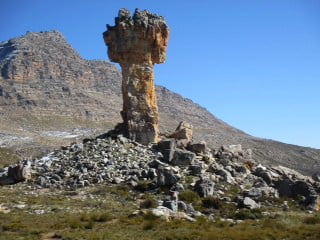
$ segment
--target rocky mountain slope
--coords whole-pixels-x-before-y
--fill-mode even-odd
[[[105,61],[88,61],[83,59],[76,53],[59,32],[54,31],[50,32],[28,33],[21,37],[2,42],[0,46],[0,143],[1,147],[14,147],[21,156],[31,156],[41,150],[54,147],[68,142],[77,140],[81,137],[105,132],[121,120],[119,112],[121,108],[122,101],[120,89],[121,75],[115,66]],[[157,93],[160,117],[160,128],[162,132],[173,130],[181,120],[191,123],[194,127],[194,135],[196,140],[205,140],[211,148],[217,148],[224,144],[241,144],[246,148],[252,148],[254,159],[266,165],[280,163],[285,166],[293,168],[307,174],[312,174],[320,170],[320,150],[290,145],[270,140],[256,138],[230,126],[215,117],[205,109],[189,100],[158,85]]]

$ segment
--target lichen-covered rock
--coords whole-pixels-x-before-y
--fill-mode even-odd
[[[165,61],[169,32],[168,27],[163,17],[158,16],[147,11],[139,11],[137,8],[132,17],[127,9],[121,9],[118,15],[115,19],[115,26],[112,27],[107,24],[107,31],[103,33],[104,40],[108,48],[108,55],[111,61],[119,63],[122,69],[122,81],[123,109],[121,113],[125,126],[126,134],[129,138],[138,142],[145,144],[158,141],[158,110],[156,98],[154,82],[153,65],[157,63],[162,63]]]

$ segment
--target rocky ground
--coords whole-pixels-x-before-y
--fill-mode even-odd
[[[282,166],[265,167],[255,161],[251,149],[243,149],[241,145],[222,146],[216,149],[209,148],[204,141],[198,142],[190,140],[190,133],[183,127],[167,137],[163,136],[159,143],[145,146],[118,135],[113,131],[95,138],[87,138],[81,142],[62,147],[40,158],[31,159],[0,169],[0,213],[0,239],[16,239],[21,236],[25,239],[249,239],[286,239],[319,239],[320,216],[318,212],[320,208],[320,176],[315,174],[312,178]],[[37,222],[37,226],[30,225],[29,221]],[[191,126],[186,123],[179,126]],[[299,227],[300,231],[292,230]]]
[[[183,199],[194,198],[202,198],[210,207],[214,208],[223,203],[233,205],[238,209],[253,209],[270,206],[281,197],[292,199],[298,204],[311,211],[320,211],[320,176],[315,174],[312,178],[301,174],[291,169],[281,166],[264,167],[253,159],[251,149],[243,150],[241,145],[222,146],[217,149],[211,149],[207,147],[205,142],[192,142],[183,127],[172,135],[177,138],[165,138],[156,144],[145,146],[130,140],[120,135],[115,135],[112,131],[99,137],[91,139],[84,139],[82,143],[75,143],[50,153],[40,159],[26,160],[17,165],[4,168],[0,170],[0,181],[1,185],[12,184],[27,180],[31,189],[62,189],[72,191],[97,184],[124,184],[136,190],[156,194],[166,189],[166,195],[159,202],[160,207],[153,210],[156,215],[163,215],[168,218],[173,217],[178,213],[180,217],[183,212],[184,217],[191,221],[196,217],[204,215],[210,217],[211,215],[206,212],[197,211],[192,204],[187,204]],[[279,207],[289,208],[288,202],[284,200]]]

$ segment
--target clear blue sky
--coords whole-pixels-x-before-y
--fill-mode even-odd
[[[146,9],[165,17],[171,30],[166,64],[156,65],[156,83],[176,92],[207,108],[214,115],[228,123],[252,135],[305,146],[320,147],[320,0],[314,0],[222,0],[218,1],[210,0],[160,0],[34,0],[1,0],[0,30],[0,41],[21,35],[28,31],[59,30],[79,53],[85,59],[107,59],[106,50],[101,35],[105,28],[105,24],[113,24],[119,8],[125,7],[133,12],[135,8]]]

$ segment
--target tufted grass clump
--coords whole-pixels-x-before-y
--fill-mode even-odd
[[[320,224],[320,215],[316,215],[314,216],[310,216],[306,217],[303,219],[303,223],[308,224],[312,224],[312,225],[316,224]]]
[[[193,191],[188,190],[181,192],[179,195],[179,199],[182,201],[189,203],[193,203],[195,204],[201,201],[201,199],[199,195],[195,192]]]
[[[106,222],[114,219],[114,216],[113,216],[109,214],[104,212],[105,213],[91,213],[89,216],[91,221],[98,222]]]
[[[158,204],[157,200],[156,200],[152,198],[148,198],[143,200],[140,202],[140,208],[145,209],[155,208],[159,205]]]
[[[257,209],[240,209],[234,213],[233,218],[233,219],[242,220],[253,219],[251,220],[258,219],[259,219],[263,217],[261,209],[255,208]]]
[[[133,188],[136,190],[142,192],[146,192],[149,188],[149,186],[150,182],[148,181],[139,181],[135,187]]]

